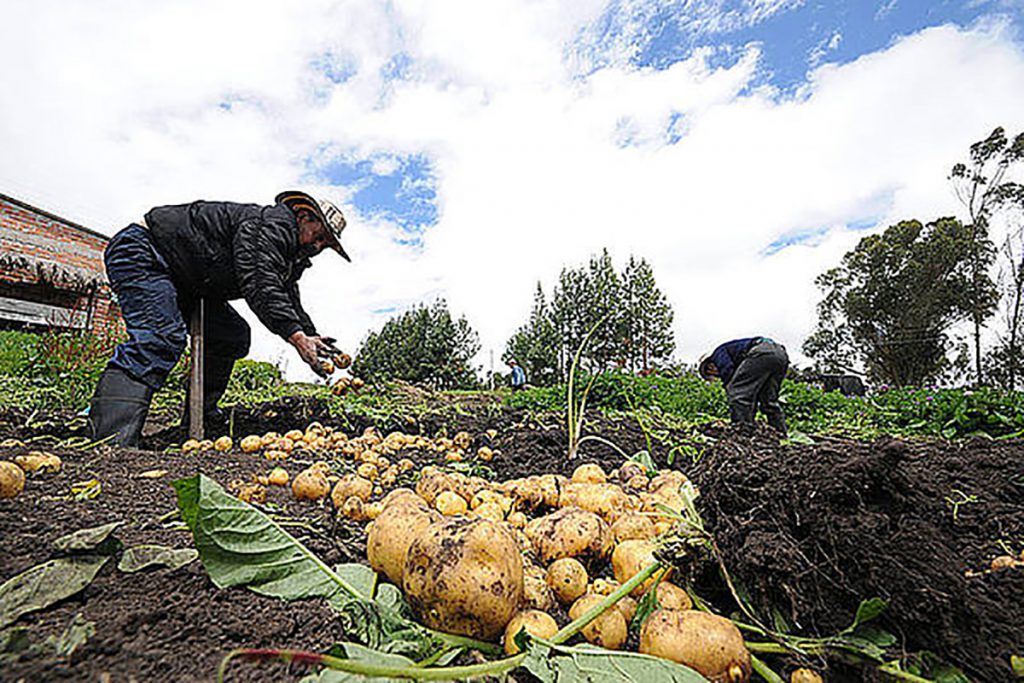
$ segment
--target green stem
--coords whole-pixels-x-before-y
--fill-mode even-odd
[[[239,649],[231,652],[223,659],[218,670],[217,683],[223,683],[227,666],[233,658],[241,657],[252,660],[276,660],[324,666],[330,669],[373,678],[390,678],[435,681],[463,680],[469,678],[485,676],[497,676],[512,670],[520,665],[527,655],[523,653],[512,657],[486,663],[462,666],[422,668],[417,666],[393,666],[379,665],[298,650],[265,650]]]
[[[588,625],[616,603],[622,598],[630,593],[658,571],[663,568],[663,564],[657,560],[630,579],[592,608],[575,620],[561,629],[549,641],[556,644],[563,643]]]
[[[891,664],[884,664],[877,667],[879,671],[888,676],[900,680],[908,681],[912,683],[934,683],[929,679],[924,678],[911,673],[902,671]]]
[[[784,680],[761,660],[752,654],[751,657],[751,663],[754,671],[769,683],[785,683]]]

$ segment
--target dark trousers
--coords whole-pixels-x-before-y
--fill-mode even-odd
[[[725,387],[730,406],[731,418],[734,423],[743,423],[752,424],[758,408],[764,413],[770,425],[785,435],[786,431],[785,417],[778,399],[781,383],[787,372],[789,363],[788,356],[784,347],[776,342],[762,341],[751,348],[737,368],[729,384]]]
[[[118,346],[108,365],[119,369],[155,390],[160,389],[185,348],[188,321],[197,302],[195,297],[180,291],[173,280],[166,260],[157,252],[145,228],[133,224],[117,233],[108,244],[104,257],[108,278],[119,303],[130,339]],[[225,389],[235,360],[248,354],[251,335],[249,325],[224,299],[204,298],[204,393],[216,401]]]

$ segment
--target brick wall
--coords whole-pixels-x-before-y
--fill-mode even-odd
[[[0,291],[4,296],[87,313],[94,332],[104,332],[121,323],[119,311],[111,296],[103,265],[103,253],[108,240],[106,236],[0,193]]]

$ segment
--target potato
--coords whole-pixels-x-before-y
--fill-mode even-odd
[[[365,479],[372,481],[376,480],[378,476],[378,469],[376,465],[368,462],[365,462],[357,467],[357,474]]]
[[[20,494],[23,490],[25,485],[25,473],[17,464],[7,461],[0,461],[0,499],[9,498],[13,498]]]
[[[504,521],[505,515],[502,506],[494,502],[486,502],[476,507],[473,511],[473,515],[478,517],[490,519],[494,521]]]
[[[573,483],[601,484],[607,482],[607,477],[605,473],[599,465],[593,463],[581,465],[575,469],[571,478]]]
[[[266,490],[265,486],[258,483],[244,483],[236,490],[236,497],[240,500],[247,503],[262,503],[266,501]]]
[[[421,502],[418,504],[404,497],[393,500],[389,505],[386,501],[384,508],[374,521],[367,538],[367,550],[368,562],[373,569],[384,574],[394,585],[402,586],[408,550],[413,541],[433,523],[441,518],[440,514],[430,509],[416,495],[411,495]]]
[[[549,507],[557,507],[560,495],[559,491],[560,487],[558,477],[553,474],[545,474],[538,477],[539,488],[541,489],[542,503]]]
[[[608,649],[617,650],[623,646],[628,636],[628,626],[622,613],[614,607],[610,607],[596,619],[582,629],[581,633],[588,642]],[[575,620],[579,618],[602,601],[605,597],[593,594],[586,594],[577,600],[569,610],[570,619]]]
[[[460,431],[453,437],[452,442],[455,448],[465,451],[470,445],[472,441],[472,437],[469,432],[464,431]]]
[[[366,521],[367,518],[365,512],[363,500],[358,496],[353,495],[345,499],[340,507],[340,513],[347,518],[354,521]]]
[[[194,452],[200,450],[200,442],[195,439],[188,439],[182,444],[180,449],[182,453],[187,453]]]
[[[377,518],[383,510],[382,502],[378,501],[376,502],[364,504],[364,511],[365,517],[369,520],[373,520]]]
[[[620,484],[624,485],[635,477],[642,476],[646,479],[645,468],[641,465],[639,463],[626,461],[619,469],[617,475]]]
[[[420,478],[416,485],[416,493],[430,505],[433,505],[436,497],[443,491],[457,491],[458,487],[456,481],[448,474],[433,467],[425,467],[421,472]]]
[[[518,529],[524,529],[529,520],[526,515],[522,512],[517,511],[512,513],[508,516],[507,520],[512,527]]]
[[[679,610],[659,609],[652,613],[645,622],[641,630],[639,651],[644,654],[665,658],[688,666],[715,683],[745,683],[751,675],[751,659],[740,632],[729,620],[709,613],[692,610]]]
[[[543,569],[539,574],[529,573],[524,574],[524,587],[522,603],[522,607],[547,612],[554,609],[556,605],[554,596],[546,581]]]
[[[820,674],[810,669],[804,668],[797,668],[790,675],[790,683],[823,683],[823,679]]]
[[[646,540],[655,536],[655,525],[650,517],[637,513],[628,513],[619,517],[610,527],[610,532],[614,543],[618,544],[626,540]]]
[[[615,579],[621,583],[625,583],[652,563],[655,559],[654,552],[657,546],[652,542],[644,540],[628,540],[616,545],[612,555],[612,568]],[[639,598],[661,578],[667,578],[671,571],[671,568],[660,570],[635,588],[632,592],[633,596]]]
[[[1012,556],[1006,555],[1002,555],[994,558],[990,563],[990,569],[994,571],[1014,567],[1017,561]]]
[[[654,491],[667,487],[671,487],[676,492],[678,492],[679,487],[688,482],[688,478],[681,472],[677,470],[664,470],[650,480],[648,487],[649,490]]]
[[[451,633],[493,641],[501,634],[517,610],[523,595],[523,562],[511,532],[502,524],[479,518],[455,517],[430,525],[410,545],[406,559],[403,585],[410,607],[428,627]]]
[[[434,504],[435,508],[445,516],[464,515],[467,511],[468,505],[465,499],[458,494],[452,491],[442,491],[435,499]]]
[[[525,532],[530,539],[540,559],[546,564],[563,557],[601,557],[606,555],[610,546],[610,535],[607,526],[599,516],[575,507],[566,507],[548,515],[534,520],[527,524]]]
[[[493,450],[487,446],[483,446],[478,449],[477,454],[477,458],[482,461],[487,462],[493,460],[494,454]]]
[[[219,452],[225,452],[231,450],[233,446],[233,441],[230,436],[222,436],[213,441],[213,449]]]
[[[269,449],[264,452],[264,457],[268,460],[283,460],[288,458],[288,452],[281,450]]]
[[[319,500],[327,496],[330,491],[330,486],[325,473],[321,470],[312,467],[299,473],[292,482],[292,492],[296,499],[301,500]]]
[[[304,434],[303,430],[293,429],[288,431],[284,434],[284,438],[288,439],[294,442],[303,440]]]
[[[589,577],[585,568],[577,559],[566,557],[554,561],[548,569],[546,576],[547,583],[557,598],[564,604],[570,604],[574,602],[586,592]]]
[[[607,483],[599,484],[579,484],[571,483],[563,488],[559,503],[562,507],[573,505],[585,510],[599,515],[607,522],[611,523],[630,508],[629,498],[619,486]]]
[[[597,578],[594,581],[588,589],[588,592],[592,592],[599,595],[605,596],[609,595],[619,588],[621,584],[613,579]]]
[[[332,359],[335,366],[339,369],[343,370],[348,368],[352,362],[351,355],[341,352],[334,355]]]
[[[627,595],[620,598],[616,605],[616,606],[623,615],[628,625],[632,620],[636,612],[638,604],[636,600]]]
[[[259,436],[255,435],[248,435],[242,439],[239,445],[241,450],[246,453],[252,453],[261,449],[264,445],[263,439]]]
[[[404,487],[400,487],[392,490],[381,500],[382,505],[385,507],[395,504],[411,503],[418,506],[425,507],[427,506],[426,502],[412,490]]]
[[[646,491],[648,489],[650,480],[645,474],[638,474],[628,480],[623,486],[628,490],[634,492]]]
[[[284,468],[276,467],[271,470],[268,476],[268,484],[276,486],[286,486],[289,481],[289,474]]]
[[[261,438],[261,442],[262,446],[266,447],[271,445],[281,438],[281,436],[279,433],[270,431],[264,434]]]
[[[657,591],[657,599],[661,608],[668,609],[687,610],[692,608],[692,601],[686,591],[678,586],[667,581],[663,581],[658,584]]]
[[[336,508],[341,508],[343,502],[350,497],[354,496],[358,497],[364,502],[369,501],[372,493],[373,486],[372,482],[362,477],[355,474],[346,474],[340,478],[334,487],[331,495],[332,501]]]
[[[19,455],[14,458],[14,463],[26,473],[41,471],[53,473],[59,472],[62,466],[62,462],[59,457],[51,453],[39,451],[32,451],[27,454]]]
[[[536,610],[526,610],[516,613],[506,627],[504,637],[504,650],[507,655],[511,656],[521,652],[515,642],[515,637],[520,631],[524,630],[532,636],[549,639],[558,632],[558,626],[554,618],[545,612]]]

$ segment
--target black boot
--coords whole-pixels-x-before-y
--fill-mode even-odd
[[[90,404],[88,424],[92,440],[100,440],[112,437],[108,443],[126,447],[137,447],[149,408],[151,399],[154,392],[149,386],[133,378],[121,369],[108,366],[103,372]]]

